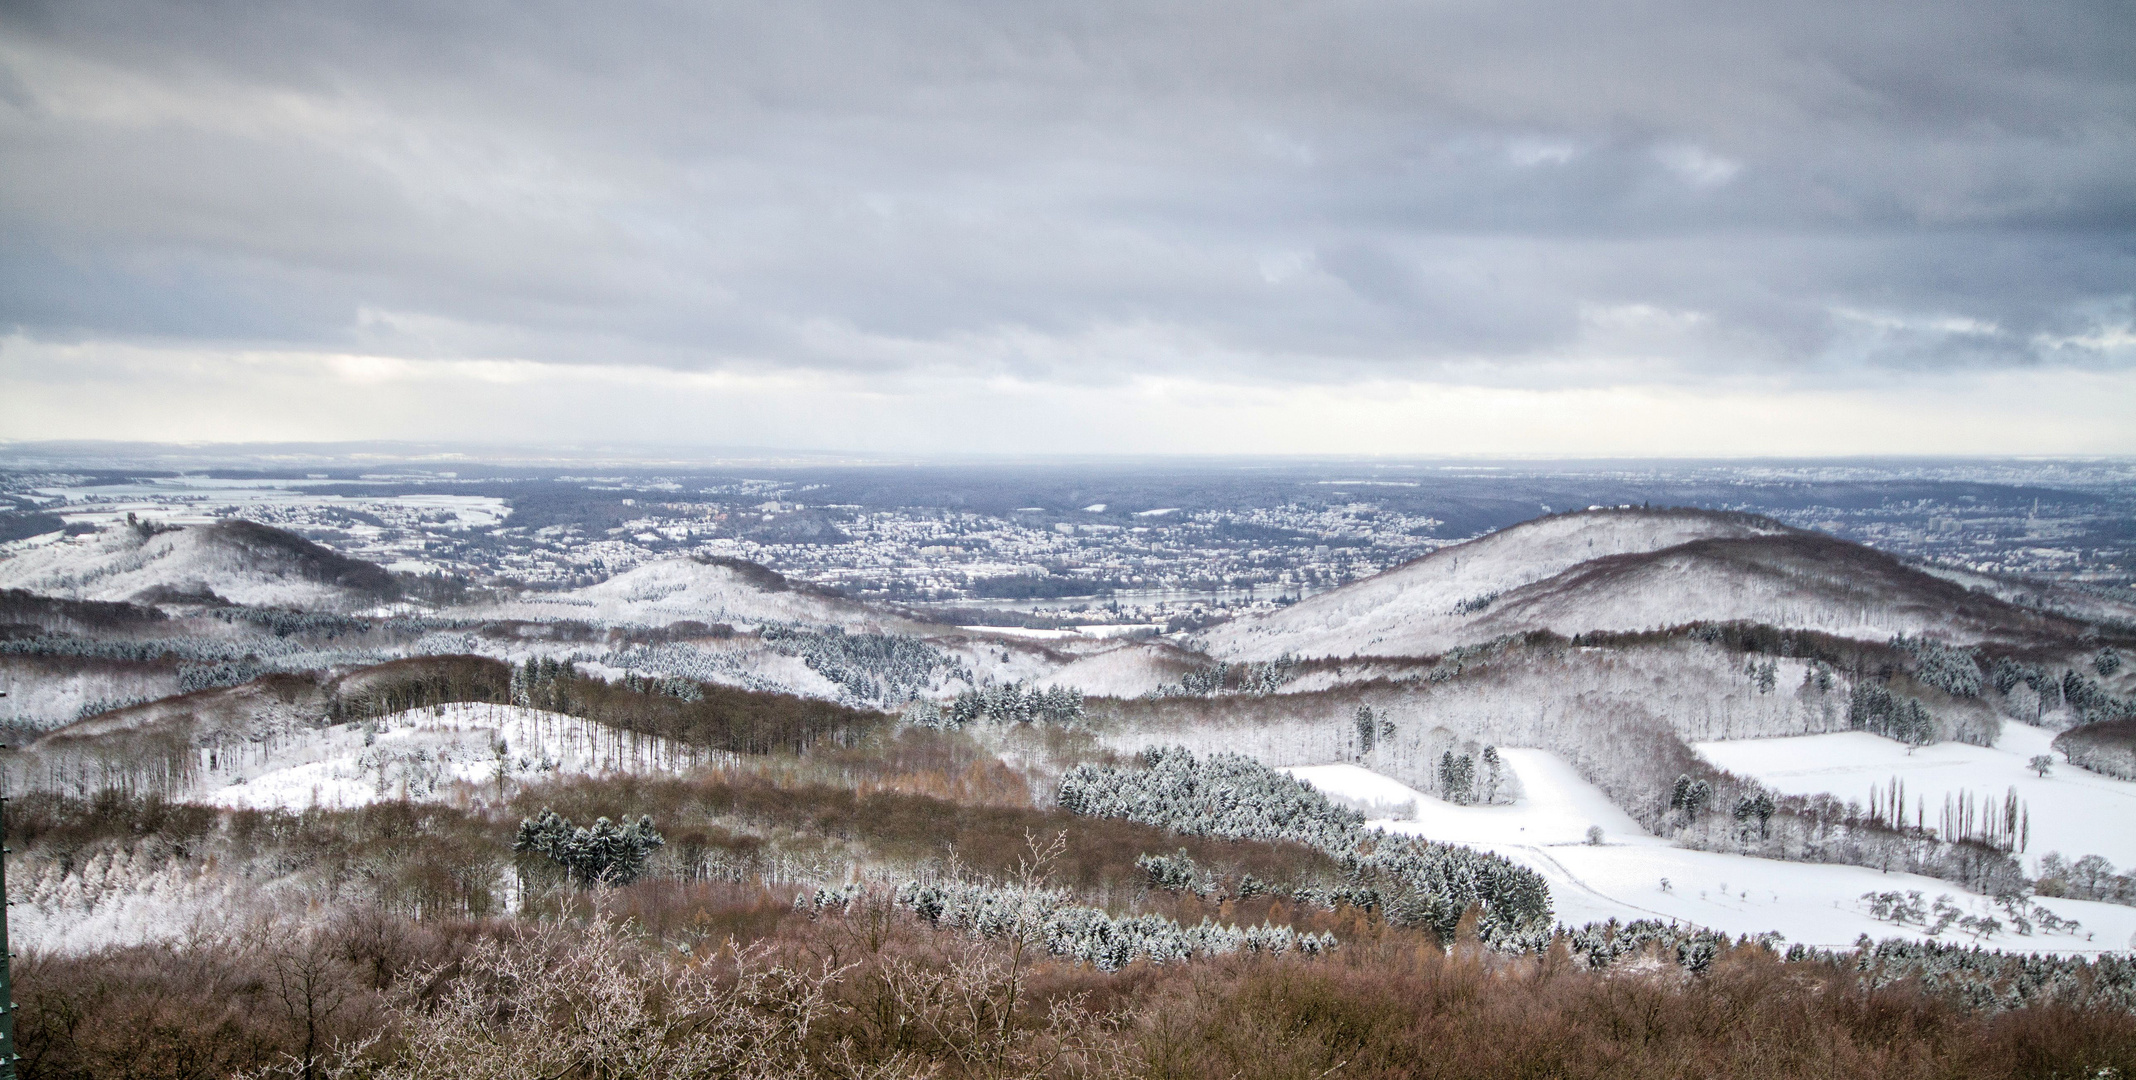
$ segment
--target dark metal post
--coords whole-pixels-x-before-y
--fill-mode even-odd
[[[17,1080],[17,1056],[15,1042],[15,1006],[12,996],[11,963],[13,955],[9,947],[7,924],[7,908],[11,902],[6,899],[5,856],[9,849],[5,847],[5,818],[4,809],[7,798],[4,788],[4,774],[0,774],[0,1080]],[[8,748],[0,744],[0,751]],[[7,695],[0,691],[0,698]]]

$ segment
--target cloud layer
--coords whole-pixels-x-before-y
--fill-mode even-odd
[[[634,411],[629,385],[715,408],[741,393],[760,443],[887,449],[1018,448],[1018,436],[1066,449],[1218,449],[1225,422],[1256,424],[1296,449],[1348,450],[1392,403],[1454,400],[1645,403],[1622,418],[1681,430],[1585,441],[1596,452],[1674,440],[1725,453],[1775,450],[1692,421],[1717,401],[1768,402],[1759,430],[1817,402],[1871,426],[1947,402],[1947,421],[1994,416],[2017,383],[2030,389],[2021,413],[2070,416],[2072,430],[1976,420],[1937,449],[2136,451],[2136,425],[2082,419],[2136,387],[2136,8],[2098,3],[1803,4],[1364,2],[1072,3],[218,4],[73,0],[0,12],[0,390],[55,403],[0,430],[19,437],[114,435],[112,412],[152,410],[186,385],[223,387],[207,415],[167,423],[173,438],[256,432],[301,403],[340,436],[506,436],[507,412],[555,414],[588,436],[698,437]],[[1211,419],[1211,399],[1313,400],[1320,419]],[[975,410],[1020,418],[1016,430],[963,447],[940,430]],[[456,430],[403,430],[428,394]],[[1515,409],[1501,435],[1547,435]],[[1788,452],[1852,449],[1799,436]]]

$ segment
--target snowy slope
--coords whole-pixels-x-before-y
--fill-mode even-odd
[[[749,627],[770,623],[836,625],[855,630],[907,629],[917,624],[852,602],[792,587],[782,576],[761,567],[736,561],[711,562],[680,557],[646,564],[592,586],[561,593],[528,595],[512,602],[473,609],[471,615],[538,620],[570,619],[609,625],[665,625],[684,620]]]
[[[1945,742],[1908,752],[1904,744],[1859,731],[1783,738],[1696,743],[1696,750],[1715,765],[1788,794],[1825,794],[1866,803],[1871,788],[1886,788],[1894,778],[1903,783],[1909,807],[1919,798],[1925,802],[1927,824],[1934,826],[1945,798],[1963,791],[2000,800],[2013,787],[2030,813],[2029,863],[2049,852],[2059,852],[2073,861],[2084,854],[2100,854],[2122,868],[2136,863],[2136,782],[2121,781],[2062,764],[2050,750],[2052,732],[2011,722],[1993,749]],[[2055,757],[2057,766],[2043,779],[2027,766],[2036,755]]]
[[[619,730],[581,718],[507,705],[464,703],[398,713],[367,729],[360,725],[341,725],[285,741],[270,755],[203,771],[203,784],[193,801],[238,808],[346,808],[383,800],[443,798],[465,788],[492,789],[499,779],[500,741],[506,782],[566,775],[676,771],[732,757]]]
[[[1537,519],[1429,556],[1279,611],[1214,627],[1203,640],[1210,653],[1227,657],[1264,660],[1287,652],[1302,656],[1416,656],[1541,628],[1568,635],[1588,631],[1641,631],[1697,621],[1747,621],[1880,641],[1900,632],[1929,632],[1961,642],[1993,637],[2031,639],[2068,637],[2079,628],[2063,618],[2018,607],[1913,569],[1869,548],[1746,515],[1700,511],[1597,510]]]
[[[1986,574],[1955,568],[1930,565],[1922,567],[1925,572],[1952,582],[1972,591],[1982,592],[2018,606],[2043,609],[2090,621],[2136,623],[2136,603],[2060,583]]]
[[[1507,595],[1466,628],[1466,634],[1487,637],[1539,628],[1571,633],[1592,630],[1637,630],[1696,621],[1744,621],[1818,631],[1865,640],[1887,640],[1897,633],[1930,634],[1954,641],[2059,639],[2073,634],[2078,628],[2061,617],[2023,609],[1906,566],[1895,559],[1856,544],[1816,534],[1800,533],[1784,536],[1701,540],[1658,551],[1597,559]]]
[[[1060,686],[1081,689],[1086,695],[1126,698],[1143,695],[1166,683],[1177,682],[1183,673],[1193,667],[1193,657],[1174,646],[1159,642],[1135,642],[1119,645],[1090,655],[1077,658],[1037,681],[1040,686]]]
[[[1551,577],[1601,556],[1657,550],[1701,539],[1779,534],[1787,527],[1756,517],[1687,511],[1638,511],[1598,510],[1545,517],[1443,549],[1373,577],[1308,599],[1271,615],[1240,620],[1213,628],[1205,639],[1212,654],[1267,659],[1287,651],[1306,656],[1334,656],[1367,653],[1394,655],[1436,652],[1470,620],[1456,609]]]
[[[1313,786],[1334,801],[1376,819],[1414,820],[1418,818],[1426,801],[1437,801],[1394,779],[1352,763],[1286,767],[1277,770]],[[1448,809],[1461,810],[1451,804],[1438,803]]]
[[[371,725],[351,724],[293,731],[210,757],[204,749],[190,801],[236,808],[345,808],[390,799],[457,800],[495,797],[501,739],[507,783],[585,774],[669,772],[732,761],[733,755],[682,746],[570,716],[503,705],[468,703],[398,713]],[[147,844],[130,849],[105,850],[76,865],[49,858],[11,884],[11,929],[17,946],[64,953],[151,941],[212,936],[250,919],[278,914],[301,919],[318,898],[296,880],[241,878],[207,863],[170,858]]]
[[[1370,821],[1370,826],[1488,850],[1535,870],[1548,880],[1557,918],[1568,926],[1606,920],[1657,919],[1693,924],[1733,934],[1782,933],[1789,942],[1836,948],[1851,947],[1857,936],[1922,938],[1920,930],[1873,919],[1860,897],[1867,892],[1919,890],[1931,899],[1946,894],[1969,913],[1989,913],[1991,900],[1936,879],[1846,866],[1784,862],[1677,848],[1644,832],[1561,759],[1542,750],[1500,749],[1525,793],[1513,806],[1455,806],[1355,766],[1318,766],[1286,770],[1345,801],[1387,803],[1397,798],[1417,806],[1415,814]],[[2084,954],[2125,949],[2136,932],[2136,909],[2085,901],[2041,900],[2058,914],[2083,924],[2074,934],[2020,936],[2008,930],[1980,942],[1989,947],[2016,951]],[[1590,825],[1603,828],[1604,844],[1588,845],[1584,837]],[[1943,938],[1971,944],[1971,937],[1946,933]]]
[[[392,576],[374,564],[344,557],[292,534],[239,519],[146,534],[124,525],[49,544],[21,548],[0,562],[0,588],[17,588],[44,595],[83,600],[155,602],[159,600],[212,597],[238,604],[339,611],[369,608],[394,595]]]

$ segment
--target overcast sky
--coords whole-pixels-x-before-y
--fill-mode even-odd
[[[1877,452],[2136,453],[2136,6],[2125,1],[1611,3],[1592,0],[1072,0],[759,0],[753,3],[6,2],[0,5],[0,438],[606,440],[884,451],[1787,454]]]

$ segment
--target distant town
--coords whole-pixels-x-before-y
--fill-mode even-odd
[[[127,517],[182,525],[238,517],[269,524],[396,570],[541,589],[578,587],[656,559],[687,553],[745,559],[856,599],[905,604],[963,623],[1042,626],[1096,624],[1176,630],[1287,604],[1524,518],[1599,504],[1687,505],[1760,513],[1934,566],[2048,580],[2123,596],[2136,579],[2129,465],[2117,462],[1760,465],[1632,463],[1622,468],[1361,463],[1228,469],[1160,463],[1058,474],[1006,465],[911,471],[785,467],[747,476],[620,469],[597,475],[526,470],[349,469],[280,473],[241,470],[25,469],[0,474],[0,538],[17,545]]]

